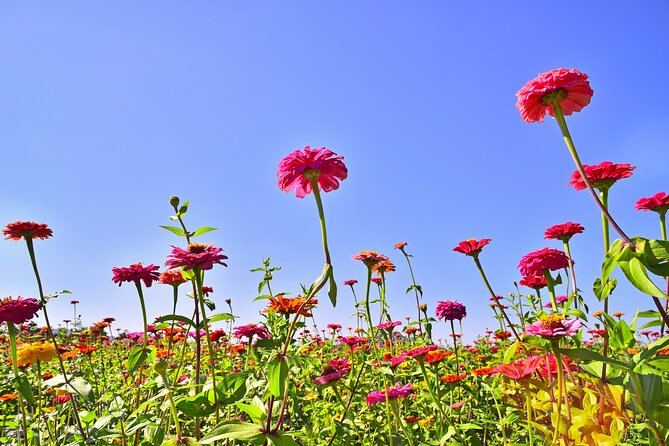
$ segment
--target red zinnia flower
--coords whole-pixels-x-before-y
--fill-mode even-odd
[[[209,337],[211,342],[218,342],[221,338],[226,336],[226,334],[224,330],[220,329],[219,330],[215,330],[210,332]]]
[[[354,279],[352,279],[344,281],[344,285],[348,286],[352,286],[358,283],[358,281]]]
[[[566,243],[571,239],[573,235],[584,232],[584,227],[578,223],[568,222],[561,224],[555,225],[549,228],[545,232],[545,239],[557,239],[565,243]]]
[[[30,222],[16,221],[18,222],[9,223],[2,231],[3,235],[6,235],[5,239],[17,241],[23,239],[46,239],[52,236],[53,234],[52,230],[45,224]]]
[[[492,239],[485,239],[477,240],[473,238],[467,240],[461,241],[457,246],[453,248],[453,251],[459,252],[464,254],[470,256],[476,257],[486,245],[490,243]]]
[[[466,374],[458,375],[452,374],[450,374],[443,377],[438,378],[439,380],[440,381],[448,383],[455,383],[463,380],[466,378]]]
[[[16,324],[22,324],[34,317],[41,307],[36,298],[23,298],[19,296],[15,299],[10,296],[0,300],[0,323],[10,321]]]
[[[394,246],[395,249],[398,249],[403,250],[404,247],[408,245],[408,243],[403,241],[396,243]]]
[[[503,375],[513,380],[521,380],[530,377],[539,366],[544,357],[542,356],[533,356],[511,364],[500,364],[495,368],[495,372]]]
[[[594,188],[601,190],[610,188],[616,181],[630,177],[636,167],[629,164],[616,164],[606,161],[596,165],[583,165],[584,170],[588,179]],[[577,170],[572,173],[569,185],[574,187],[577,191],[585,189],[587,187],[579,171]]]
[[[220,264],[227,267],[227,264],[222,261],[227,259],[227,256],[220,254],[224,249],[218,248],[211,244],[190,243],[187,250],[178,247],[172,246],[172,252],[168,256],[169,260],[164,264],[169,268],[177,268],[182,267],[187,271],[197,268],[201,270],[208,270],[212,269],[214,264]]]
[[[316,178],[320,189],[326,192],[338,189],[339,182],[347,178],[348,170],[342,161],[344,156],[339,156],[325,147],[312,149],[308,145],[303,151],[297,150],[285,157],[279,164],[277,173],[279,189],[289,192],[295,189],[297,197],[302,198],[313,191],[310,178]]]
[[[637,201],[635,205],[635,210],[652,211],[657,212],[661,214],[665,214],[669,208],[669,196],[664,192],[659,192],[653,196],[646,198],[642,198]]]
[[[123,282],[133,282],[141,280],[143,281],[146,287],[151,287],[152,283],[159,279],[159,273],[155,272],[160,268],[152,264],[144,267],[141,262],[136,264],[132,264],[128,267],[122,268],[116,267],[112,268],[113,276],[112,281],[119,284],[120,287]]]
[[[574,69],[559,68],[540,74],[521,88],[516,95],[518,99],[516,106],[525,122],[542,122],[547,113],[554,117],[552,102],[557,101],[564,115],[570,115],[575,111],[577,112],[590,103],[593,92],[588,81],[588,76]]]
[[[439,320],[444,319],[449,321],[458,320],[462,320],[466,315],[466,307],[458,302],[454,301],[438,301],[436,309],[436,315]]]
[[[537,290],[547,286],[546,278],[542,275],[540,276],[528,276],[524,277],[520,280],[519,284]]]
[[[523,276],[536,276],[543,275],[544,270],[557,270],[569,267],[568,257],[560,250],[549,248],[543,248],[529,253],[523,256],[518,266],[518,268]]]
[[[375,277],[371,279],[372,282],[378,285],[381,285],[383,283],[383,279],[380,277]]]

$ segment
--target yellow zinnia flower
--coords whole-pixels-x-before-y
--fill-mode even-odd
[[[56,351],[52,343],[46,342],[33,342],[35,343],[24,344],[19,347],[17,351],[17,361],[19,366],[23,367],[31,364],[35,364],[38,360],[42,362],[48,362],[56,356]]]

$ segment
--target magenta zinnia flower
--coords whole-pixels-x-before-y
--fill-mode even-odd
[[[265,326],[260,325],[253,323],[242,326],[238,326],[233,329],[233,335],[238,338],[246,337],[250,339],[255,336],[262,339],[264,338],[268,338],[269,334]]]
[[[565,243],[569,242],[573,235],[581,233],[584,231],[584,227],[578,223],[569,222],[561,224],[555,225],[549,228],[545,231],[544,238],[547,239],[557,239]]]
[[[539,336],[550,339],[556,339],[561,337],[574,335],[581,327],[581,323],[578,319],[566,320],[560,315],[552,314],[550,315],[542,316],[539,321],[525,327],[525,334]]]
[[[141,262],[136,264],[132,264],[128,267],[121,268],[117,267],[112,268],[113,276],[112,281],[119,284],[120,287],[123,282],[128,282],[143,281],[146,287],[151,287],[152,283],[159,279],[159,273],[156,271],[160,268],[152,264],[145,267]]]
[[[518,266],[518,268],[523,276],[536,276],[543,275],[544,270],[557,270],[569,267],[569,261],[567,256],[560,250],[549,248],[543,248],[529,253],[523,256]]]
[[[310,178],[316,178],[319,188],[326,192],[338,189],[339,182],[347,178],[348,171],[343,161],[343,156],[338,156],[333,152],[325,147],[313,149],[308,146],[302,151],[296,150],[284,158],[279,164],[277,173],[279,189],[289,192],[295,189],[297,197],[302,198],[313,191]]]
[[[346,359],[334,359],[329,362],[328,366],[324,369],[323,375],[313,380],[314,383],[323,385],[340,379],[344,376],[350,372],[351,367],[349,361]]]
[[[518,99],[516,106],[525,122],[543,122],[546,113],[554,116],[553,106],[549,102],[558,101],[564,115],[570,116],[573,112],[577,112],[590,103],[593,92],[588,81],[588,76],[575,69],[559,68],[540,74],[521,88],[516,95]]]
[[[17,221],[17,222],[10,223],[2,230],[2,234],[6,236],[5,239],[17,241],[23,239],[47,239],[53,235],[52,229],[48,228],[47,224],[43,224],[32,222]]]
[[[386,391],[388,394],[388,398],[391,399],[405,398],[409,396],[414,391],[414,387],[410,384],[402,386],[397,382],[394,387],[389,387],[385,390],[374,391],[368,394],[366,401],[369,407],[377,403],[384,402],[386,401]]]
[[[466,307],[460,303],[455,301],[438,301],[436,308],[436,315],[438,319],[442,319],[450,321],[456,320],[462,320],[466,315]]]
[[[649,211],[653,211],[661,214],[665,214],[669,208],[669,196],[664,192],[659,192],[653,196],[646,198],[642,198],[637,201],[635,205],[635,210]]]
[[[636,167],[629,164],[616,164],[606,161],[596,165],[590,165],[584,164],[583,167],[587,177],[593,187],[599,190],[604,190],[610,188],[616,181],[632,176],[633,171]],[[587,187],[579,171],[577,170],[572,173],[569,185],[574,187],[577,191],[585,189]]]
[[[204,270],[208,270],[212,269],[214,264],[220,264],[227,267],[227,264],[222,261],[229,258],[221,253],[224,249],[218,248],[211,244],[190,243],[187,250],[178,247],[172,246],[172,251],[168,257],[170,259],[164,264],[169,268],[176,268],[183,267],[186,271],[194,269]]]
[[[539,366],[544,357],[542,356],[532,356],[523,360],[517,361],[511,364],[500,364],[495,368],[495,372],[517,381],[525,379],[531,376]]]
[[[453,248],[453,251],[462,253],[466,255],[476,257],[486,245],[490,243],[492,239],[484,239],[478,240],[473,238],[467,240],[461,241],[458,245]]]
[[[390,321],[388,322],[382,323],[377,325],[376,328],[380,330],[390,330],[392,331],[395,326],[397,326],[401,325],[401,321]]]
[[[408,350],[403,351],[402,354],[416,359],[417,360],[422,361],[425,357],[425,355],[431,351],[437,350],[437,346],[433,344],[423,347],[419,347]]]
[[[9,321],[19,325],[34,317],[41,307],[36,298],[23,298],[19,296],[17,298],[7,297],[0,300],[0,323]]]
[[[535,289],[536,290],[546,287],[547,283],[545,278],[542,274],[541,276],[527,276],[522,278],[519,283],[520,285]]]
[[[352,279],[344,281],[344,285],[348,286],[352,286],[358,283],[358,281],[354,279]]]

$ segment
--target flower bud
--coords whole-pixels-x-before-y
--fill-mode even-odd
[[[168,368],[168,362],[163,359],[158,359],[160,360],[155,361],[153,367],[155,371],[161,375],[165,374]]]
[[[179,197],[175,196],[171,196],[169,199],[169,203],[176,209],[179,205],[180,201]]]

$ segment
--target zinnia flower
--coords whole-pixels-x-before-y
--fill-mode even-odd
[[[397,269],[396,268],[393,262],[389,260],[386,260],[379,262],[372,266],[372,271],[376,272],[379,276],[382,273],[393,272]]]
[[[132,264],[128,267],[121,268],[117,267],[112,268],[113,276],[112,281],[119,284],[120,287],[123,282],[128,282],[143,281],[146,287],[151,287],[152,283],[159,279],[159,273],[155,272],[160,268],[152,264],[144,267],[141,262],[136,264]]]
[[[561,224],[555,225],[549,228],[545,231],[544,238],[547,239],[557,239],[565,243],[569,242],[570,239],[576,234],[584,232],[584,227],[578,223],[568,222]]]
[[[531,376],[536,370],[539,367],[540,363],[544,358],[543,356],[532,356],[511,364],[500,364],[495,368],[495,372],[517,381],[525,379]]]
[[[338,189],[339,182],[347,178],[348,171],[343,161],[343,156],[339,156],[325,147],[312,149],[308,145],[303,151],[297,150],[285,157],[279,164],[277,172],[279,189],[289,192],[295,189],[297,197],[302,198],[313,191],[310,178],[316,178],[319,188],[326,192]]]
[[[389,261],[388,257],[375,251],[364,250],[352,256],[352,260],[359,260],[363,262],[367,267],[372,268],[376,264],[382,262]]]
[[[404,398],[408,397],[414,391],[414,387],[410,384],[402,386],[397,382],[394,387],[389,387],[385,390],[374,391],[368,394],[365,400],[367,401],[368,407],[370,407],[375,404],[386,401],[386,391],[389,399],[393,399]]]
[[[319,302],[315,299],[311,298],[308,302],[305,303],[305,299],[301,297],[288,298],[281,295],[277,295],[274,297],[269,299],[269,303],[265,311],[273,311],[279,314],[296,314],[299,309],[299,314],[306,317],[310,317],[312,316],[310,312],[311,308]]]
[[[7,297],[0,300],[0,323],[9,321],[15,324],[22,324],[34,317],[41,307],[36,298],[23,298],[19,296],[15,299],[11,297]]]
[[[352,286],[358,283],[358,281],[354,279],[352,279],[344,281],[344,285],[348,286]]]
[[[329,362],[328,366],[324,369],[323,375],[313,380],[314,383],[323,385],[340,379],[344,376],[349,373],[351,368],[348,359],[334,359]]]
[[[424,362],[429,364],[433,364],[438,363],[442,361],[453,354],[453,352],[441,350],[435,350],[427,353],[424,357]]]
[[[250,340],[252,337],[256,336],[261,339],[270,337],[265,326],[259,325],[253,323],[242,326],[236,327],[233,330],[233,335],[238,338],[246,337]]]
[[[460,303],[456,301],[438,301],[436,309],[436,315],[439,320],[443,319],[448,321],[452,321],[456,319],[461,321],[466,315],[466,307]]]
[[[543,248],[529,253],[523,256],[518,266],[518,268],[523,276],[536,276],[543,275],[544,270],[557,270],[569,267],[569,261],[567,256],[560,250],[549,248]]]
[[[166,284],[168,285],[177,286],[187,281],[184,279],[181,271],[177,269],[171,269],[169,270],[163,271],[160,275],[158,282],[160,284]]]
[[[403,250],[406,245],[407,247],[408,243],[406,242],[403,241],[399,242],[394,245],[394,249],[396,249]]]
[[[209,338],[211,342],[217,342],[222,338],[226,336],[226,332],[222,329],[218,329],[218,330],[211,331],[209,335]]]
[[[186,250],[178,247],[172,246],[172,251],[168,257],[170,259],[164,264],[169,268],[176,268],[183,267],[186,271],[191,270],[196,268],[200,270],[208,270],[212,269],[214,264],[220,264],[227,267],[227,264],[222,261],[229,258],[221,253],[224,249],[218,248],[211,244],[190,243]]]
[[[334,331],[338,331],[341,330],[342,326],[339,324],[329,323],[331,324],[327,324],[326,328]]]
[[[2,234],[6,236],[4,240],[11,240],[18,241],[22,239],[47,239],[53,235],[52,229],[48,228],[47,224],[43,224],[32,222],[17,221],[17,222],[10,223],[2,230]]]
[[[669,210],[669,196],[664,192],[660,192],[650,197],[646,198],[642,198],[637,201],[635,205],[635,210],[652,211],[656,212],[660,214],[666,214],[667,210]]]
[[[570,116],[573,112],[577,112],[590,103],[593,92],[588,81],[588,76],[574,69],[559,68],[540,74],[521,88],[516,95],[518,99],[516,106],[525,122],[543,122],[546,112],[554,117],[553,103],[559,103],[564,115]]]
[[[382,323],[377,325],[376,328],[380,330],[390,330],[392,331],[395,326],[397,326],[401,325],[401,321],[390,321],[388,322]]]
[[[538,276],[528,276],[524,277],[520,280],[519,284],[537,290],[547,286],[546,278],[542,275]]]
[[[433,344],[434,345],[430,345],[423,347],[417,347],[410,350],[406,350],[402,352],[405,355],[413,358],[419,361],[422,361],[428,353],[433,351],[437,349],[437,346]]]
[[[555,339],[576,334],[581,327],[581,323],[578,319],[566,320],[560,315],[553,314],[542,316],[539,321],[525,327],[525,334],[539,336],[550,339]]]
[[[19,366],[23,367],[28,365],[37,363],[38,360],[42,362],[48,362],[56,356],[56,351],[54,345],[49,342],[33,342],[35,343],[23,344],[17,350],[17,361]]]
[[[477,240],[473,238],[467,240],[461,241],[458,245],[453,248],[453,251],[461,253],[469,256],[476,257],[478,256],[483,248],[484,247],[491,242],[491,239],[485,239]]]
[[[438,378],[439,380],[440,381],[448,383],[455,383],[463,380],[466,378],[466,374],[459,375],[451,374],[450,374],[443,377]]]
[[[593,187],[599,190],[605,190],[610,188],[616,181],[632,176],[633,171],[636,167],[629,164],[616,164],[606,161],[596,165],[590,165],[584,164],[583,168],[589,181]],[[574,187],[577,191],[585,189],[587,187],[579,171],[577,170],[572,173],[569,185]]]

